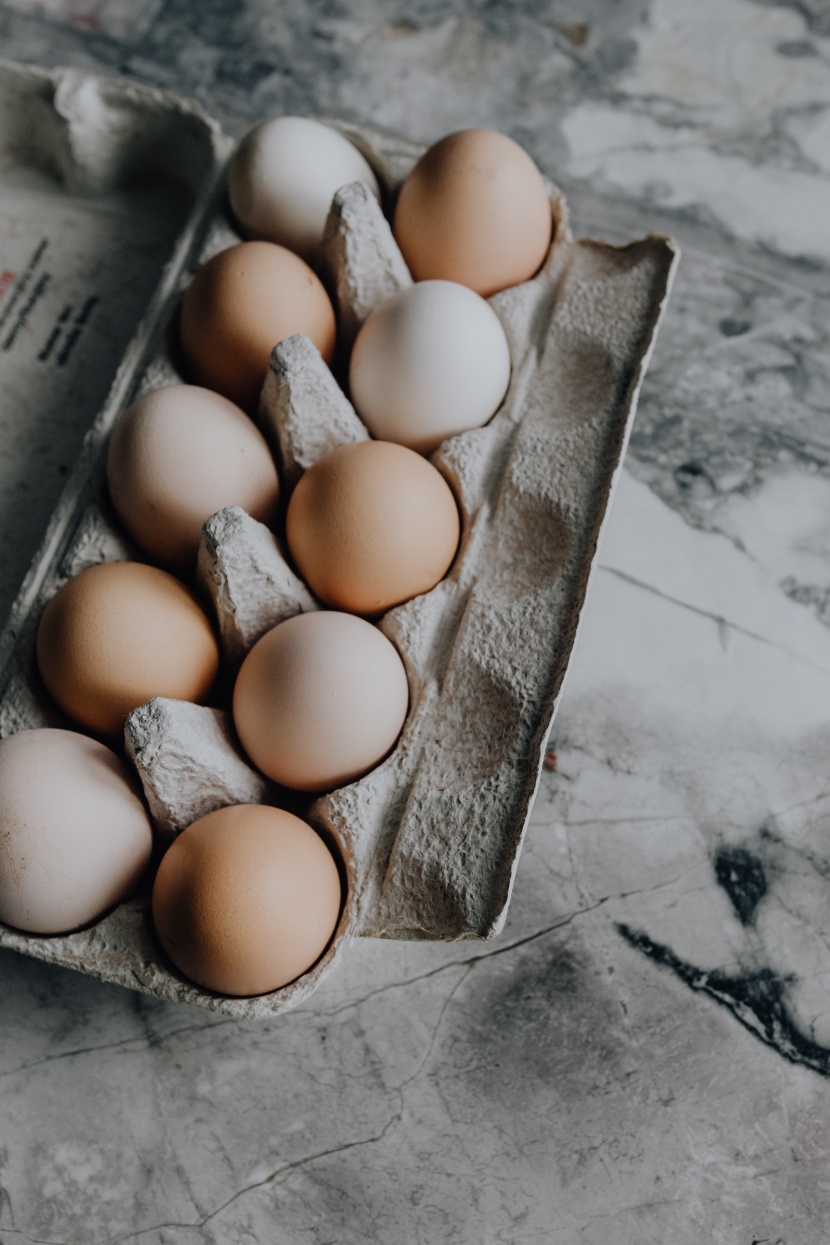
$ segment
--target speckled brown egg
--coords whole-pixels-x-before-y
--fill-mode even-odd
[[[173,576],[157,568],[133,562],[111,562],[88,568],[64,584],[46,606],[37,633],[37,663],[48,692],[70,718],[92,731],[108,736],[121,735],[128,712],[154,697],[161,696],[202,703],[208,698],[219,668],[219,650],[209,620],[191,592]]]
[[[529,155],[505,134],[483,129],[469,129],[452,133],[434,144],[418,161],[400,189],[394,217],[394,234],[415,280],[444,279],[468,286],[484,297],[532,277],[543,262],[552,238],[552,214],[545,183]]]
[[[308,336],[329,364],[333,358],[335,343],[335,318],[332,304],[319,278],[300,257],[284,247],[267,241],[251,241],[238,244],[218,253],[200,269],[185,293],[181,310],[180,330],[182,347],[194,381],[220,393],[248,411],[255,411],[273,347],[285,338],[299,333]]]
[[[423,456],[401,445],[375,440],[337,447],[319,459],[299,480],[288,507],[286,526],[288,544],[302,576],[315,594],[332,607],[364,615],[376,615],[431,588],[447,573],[459,543],[460,523],[456,502],[447,482]]]
[[[155,882],[152,900],[153,921],[162,948],[182,974],[204,988],[224,995],[247,996],[264,994],[284,986],[312,968],[334,935],[342,900],[339,872],[331,852],[314,830],[294,815],[279,809],[256,805],[239,805],[216,810],[193,823],[179,835],[162,859]]]

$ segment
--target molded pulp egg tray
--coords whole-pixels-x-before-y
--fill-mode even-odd
[[[672,240],[651,236],[623,247],[572,239],[563,196],[550,186],[556,237],[542,269],[533,279],[490,298],[510,342],[513,371],[505,402],[487,426],[446,440],[431,457],[455,492],[464,521],[461,548],[448,577],[430,592],[388,612],[379,623],[405,660],[411,691],[409,716],[395,750],[368,776],[324,796],[288,804],[338,844],[346,876],[346,901],[334,939],[321,960],[303,977],[273,994],[247,999],[218,997],[180,978],[160,953],[149,915],[150,885],[93,926],[66,936],[36,937],[0,926],[0,945],[168,999],[190,1001],[238,1018],[273,1015],[305,999],[355,936],[442,940],[492,937],[501,928],[601,528],[677,258]],[[73,726],[48,702],[33,660],[35,629],[44,605],[66,578],[97,562],[137,556],[114,523],[104,483],[106,439],[121,410],[141,392],[181,380],[174,320],[182,290],[205,259],[239,240],[225,206],[223,170],[233,145],[197,105],[172,95],[78,72],[0,66],[0,159],[17,175],[50,179],[53,195],[102,199],[146,179],[178,179],[191,195],[156,287],[122,359],[0,640],[0,734],[46,725]],[[157,699],[129,715],[125,749],[138,771],[161,842],[210,809],[233,803],[285,799],[243,758],[223,709]],[[213,603],[225,653],[227,686],[246,649],[279,619],[317,604],[284,561],[276,537],[235,507],[208,521],[200,554],[198,590]],[[274,348],[259,415],[288,485],[325,450],[368,435],[308,340],[298,336]],[[356,185],[338,192],[326,227],[329,276],[345,347],[373,307],[411,281],[386,221],[371,196]],[[334,123],[363,151],[379,176],[388,203],[423,148],[393,137]]]

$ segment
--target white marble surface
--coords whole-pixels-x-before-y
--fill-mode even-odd
[[[0,8],[3,53],[23,59],[110,69],[197,95],[233,129],[273,109],[335,113],[427,138],[466,123],[496,124],[524,142],[570,197],[575,231],[620,239],[655,228],[676,234],[685,259],[650,372],[552,739],[558,768],[543,777],[505,931],[492,945],[354,944],[339,969],[301,1009],[269,1023],[221,1021],[5,953],[0,960],[0,1242],[262,1245],[336,1242],[594,1245],[820,1245],[830,1234],[830,784],[827,773],[830,672],[830,438],[827,433],[830,276],[830,11],[822,0],[777,5],[746,0],[592,0],[531,4],[332,4],[155,0],[7,0]],[[44,522],[60,484],[58,470],[31,471],[31,446],[72,447],[73,430],[21,427],[3,407],[1,588],[7,602],[30,555],[18,536]]]

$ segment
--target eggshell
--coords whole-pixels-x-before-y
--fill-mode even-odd
[[[370,441],[337,447],[321,458],[300,479],[291,498],[285,522],[289,547],[301,574],[314,593],[330,606],[360,614],[375,615],[432,588],[447,572],[456,553],[460,532],[459,512],[451,489],[436,469],[421,456],[404,447],[385,442]]]
[[[147,553],[169,566],[192,571],[196,559],[203,525],[210,516],[227,506],[238,505],[254,518],[270,526],[276,518],[279,490],[278,476],[264,437],[241,408],[213,391],[195,386],[172,385],[147,393],[123,412],[111,436],[107,464],[107,477],[111,498],[128,532]]]
[[[121,734],[127,713],[157,695],[201,703],[208,698],[219,669],[219,650],[210,623],[192,593],[171,574],[154,567],[132,562],[111,562],[88,568],[62,586],[46,606],[37,633],[37,663],[45,685],[63,711],[89,730],[112,736]]]
[[[111,750],[100,743],[76,732],[46,728],[22,732],[0,741],[0,920],[19,929],[40,934],[66,933],[95,920],[132,893],[148,864],[152,843],[151,824],[125,765]]]
[[[431,280],[418,283],[379,306],[366,320],[355,341],[350,364],[351,400],[373,436],[405,445],[423,453],[430,452],[445,438],[487,423],[502,402],[509,383],[511,369],[510,350],[503,327],[493,309],[475,291],[452,281]]]
[[[170,959],[185,976],[209,990],[236,996],[258,995],[278,989],[308,970],[324,951],[335,930],[341,906],[341,886],[337,866],[327,846],[311,827],[285,810],[257,805],[239,805],[216,810],[188,826],[174,842],[160,863],[153,891],[152,908],[157,936]]]
[[[368,162],[349,140],[329,126],[308,118],[283,116],[266,121],[249,132],[236,152],[229,169],[229,198],[234,215],[246,235],[280,244],[296,252],[312,265],[319,264],[322,236],[333,197],[340,187],[356,182],[364,183],[376,198],[381,199],[378,182]]]
[[[251,650],[240,669],[233,695],[233,718],[242,746],[255,765],[265,774],[285,786],[306,791],[330,790],[354,780],[378,763],[394,745],[408,709],[408,683],[402,661],[392,643],[370,623],[350,615],[326,610],[292,617],[265,634]]]
[[[415,280],[441,278],[466,284],[484,296],[531,278],[542,264],[552,238],[552,213],[544,181],[529,155],[515,142],[499,132],[471,128],[448,135],[435,144],[419,159],[400,190],[394,217],[394,234]]]
[[[263,240],[240,243],[217,254],[200,269],[185,293],[181,309],[180,332],[183,351],[195,382],[217,391],[250,412],[256,408],[272,349],[277,343],[295,334],[306,334],[329,364],[333,359],[335,343],[335,318],[332,304],[319,278],[301,258],[288,249]]]

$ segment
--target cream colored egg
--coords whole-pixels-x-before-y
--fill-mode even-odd
[[[123,762],[106,746],[73,731],[46,729],[25,731],[0,741],[0,921],[31,933],[52,934],[68,932],[96,920],[134,891],[148,865],[152,843],[151,825],[135,784]]]
[[[158,695],[202,703],[209,697],[219,668],[219,649],[211,625],[192,593],[173,576],[157,568],[133,562],[114,562],[91,567],[64,584],[46,606],[38,628],[36,650],[39,671],[48,691],[68,716],[94,732],[111,736],[121,735],[127,713]]]
[[[266,121],[249,132],[236,152],[229,169],[229,198],[234,215],[247,237],[267,240],[290,248],[314,266],[320,263],[320,245],[332,200],[338,189],[353,182],[362,181],[379,200],[380,194],[377,178],[367,160],[349,140],[331,127],[313,119],[291,116],[283,116]]]
[[[174,568],[191,571],[195,564],[203,524],[216,511],[235,504],[254,518],[270,526],[276,518],[279,490],[278,476],[265,439],[247,415],[231,401],[208,389],[187,385],[162,387],[141,397],[123,413],[111,436],[106,475],[112,500],[129,533],[147,554]]]
[[[327,791],[355,780],[378,763],[392,748],[402,727],[408,709],[408,682],[401,658],[389,640],[371,624],[352,615],[331,611],[322,611],[294,616],[271,630],[256,643],[242,664],[233,692],[233,719],[243,748],[260,771],[285,786],[306,791]]]
[[[217,254],[201,268],[186,291],[182,303],[180,325],[181,344],[194,381],[220,393],[249,412],[255,412],[273,346],[291,335],[306,334],[329,364],[334,356],[336,326],[333,306],[319,278],[301,258],[288,249],[265,241],[252,241],[235,245]]]
[[[511,365],[509,345],[499,318],[486,301],[468,287],[448,280],[421,281],[379,306],[365,321],[354,343],[350,366],[350,395],[361,418],[374,436],[428,454],[445,438],[486,424],[501,404],[509,384]]]
[[[304,579],[318,597],[333,607],[371,617],[433,588],[449,570],[459,544],[460,520],[456,502],[447,482],[425,458],[407,448],[386,442],[368,441],[336,448],[321,458],[302,476],[293,493],[286,517],[286,531],[290,550]]]
[[[532,277],[543,262],[552,238],[552,214],[545,183],[529,155],[505,134],[483,129],[467,129],[450,134],[433,145],[418,161],[400,190],[394,217],[394,234],[415,280],[444,279],[467,285],[485,297]]]
[[[240,805],[217,810],[194,822],[179,835],[162,859],[155,881],[152,903],[154,924],[162,947],[181,973],[206,989],[233,996],[261,995],[284,986],[310,969],[325,949],[335,931],[342,901],[339,871],[329,848],[309,825],[284,810],[256,805]]]

